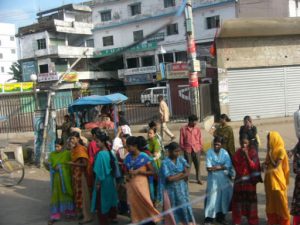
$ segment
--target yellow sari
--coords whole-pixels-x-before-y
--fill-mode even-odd
[[[266,202],[266,211],[268,219],[268,224],[276,224],[285,225],[290,224],[290,215],[288,207],[288,203],[287,192],[289,181],[289,166],[288,157],[285,149],[283,140],[279,133],[272,130],[269,134],[269,151],[266,158],[267,168],[265,174],[265,180]],[[281,160],[280,164],[276,168],[274,165],[280,160]]]

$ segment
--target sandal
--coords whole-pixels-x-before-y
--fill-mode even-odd
[[[86,220],[78,222],[79,225],[88,224],[86,223],[91,223],[93,220],[91,218],[90,220]]]

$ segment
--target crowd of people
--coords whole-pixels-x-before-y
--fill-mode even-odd
[[[161,137],[157,131],[159,125],[152,120],[149,124],[147,138],[140,136],[132,136],[129,124],[124,120],[119,124],[117,136],[111,141],[105,130],[96,127],[91,130],[92,140],[88,143],[84,143],[78,130],[62,134],[62,142],[57,142],[55,150],[49,156],[52,195],[50,204],[51,214],[49,225],[59,220],[63,216],[69,220],[79,219],[79,224],[90,223],[93,219],[93,213],[97,214],[99,224],[104,225],[117,222],[117,214],[130,215],[132,223],[154,224],[162,222],[166,224],[196,224],[189,197],[190,167],[194,164],[196,175],[196,182],[201,186],[200,158],[203,145],[201,130],[198,125],[198,118],[194,115],[189,115],[187,124],[180,129],[179,143],[173,141],[175,136],[170,132],[171,142],[164,147]],[[239,132],[240,147],[236,150],[232,127],[227,123],[231,120],[224,113],[220,118],[220,122],[213,134],[212,146],[206,153],[206,169],[208,173],[204,209],[205,218],[203,224],[208,225],[216,221],[222,224],[228,224],[226,218],[227,212],[232,211],[233,224],[241,224],[242,217],[246,217],[250,225],[259,224],[256,184],[264,181],[266,196],[266,213],[268,224],[290,225],[290,214],[293,215],[293,225],[300,224],[300,141],[290,153],[294,158],[293,170],[296,174],[296,182],[291,209],[289,211],[287,193],[290,173],[289,168],[289,157],[284,145],[284,141],[278,132],[274,131],[269,132],[267,136],[267,157],[261,165],[258,154],[260,141],[257,134],[257,129],[253,124],[250,116],[246,116]],[[166,124],[166,117],[161,115],[164,130],[169,133]],[[161,212],[172,209],[169,213],[162,216]],[[264,171],[264,179],[261,178]]]

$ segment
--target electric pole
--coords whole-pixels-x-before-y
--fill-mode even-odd
[[[194,36],[194,26],[193,22],[192,5],[192,0],[187,0],[185,10],[185,19],[186,29],[187,51],[188,62],[189,74],[188,72],[189,77],[190,97],[191,113],[197,115],[199,119],[200,117],[201,119],[200,110],[199,86],[198,79],[198,73],[200,70],[200,61],[196,59],[196,46]]]

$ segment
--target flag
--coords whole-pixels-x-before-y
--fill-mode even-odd
[[[210,46],[209,52],[210,52],[211,57],[215,58],[216,56],[216,40],[218,32],[218,28],[217,27],[215,34],[214,39]]]

